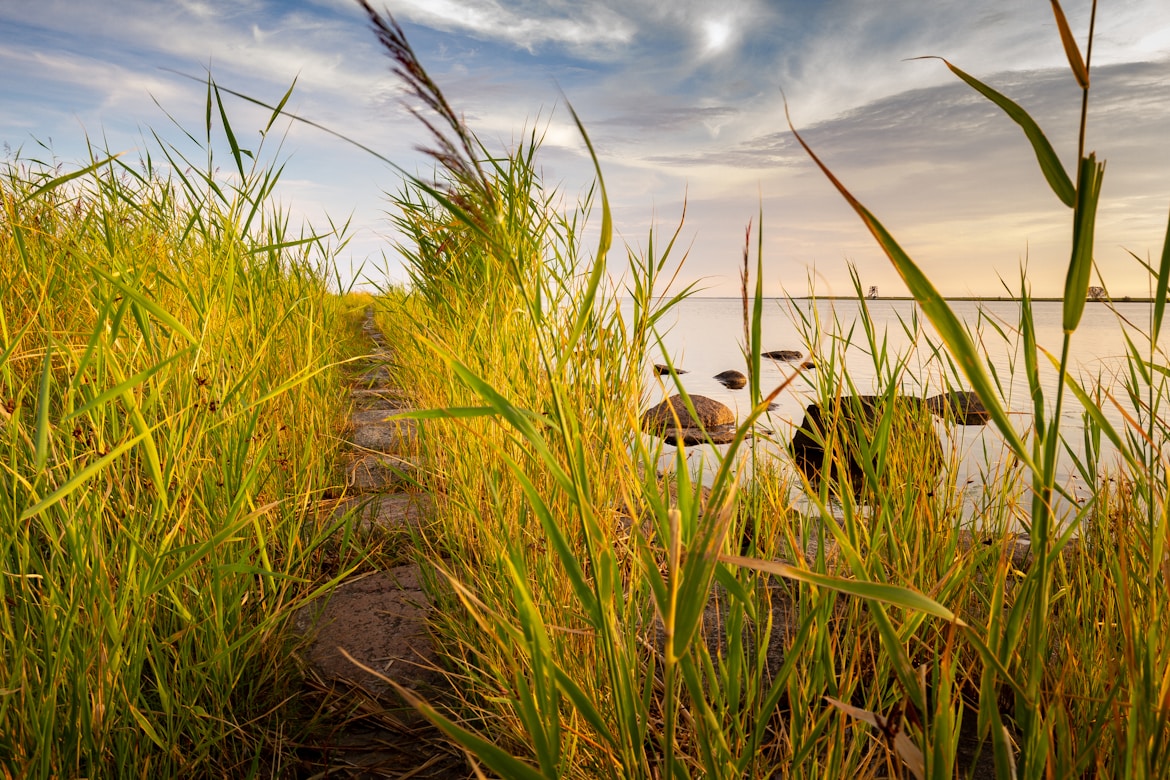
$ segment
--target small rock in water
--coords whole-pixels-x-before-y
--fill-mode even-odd
[[[812,369],[816,368],[815,362],[811,360],[807,360],[802,363],[800,367],[803,369]]]
[[[743,373],[733,370],[728,370],[717,374],[714,378],[726,387],[734,390],[743,388],[747,382],[747,378]]]
[[[799,360],[803,354],[801,351],[793,350],[776,350],[762,353],[762,357],[774,360],[789,362]]]
[[[664,364],[653,364],[654,371],[659,375],[668,375],[670,372],[670,367]],[[679,375],[688,373],[688,371],[675,367],[674,372]]]

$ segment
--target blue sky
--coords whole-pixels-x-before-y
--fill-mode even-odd
[[[1046,2],[866,0],[391,0],[388,4],[431,73],[489,148],[507,148],[528,127],[544,131],[543,173],[572,200],[588,186],[591,171],[563,100],[579,112],[599,152],[620,237],[637,248],[653,225],[671,231],[687,199],[685,280],[702,279],[708,295],[736,295],[744,226],[762,210],[767,291],[803,294],[812,278],[819,294],[848,293],[847,262],[886,295],[903,291],[896,275],[846,206],[787,133],[780,90],[806,140],[897,237],[946,294],[1000,294],[1000,277],[1014,285],[1025,259],[1035,295],[1059,295],[1070,241],[1069,213],[1047,189],[1020,130],[935,61],[911,61],[919,55],[941,55],[1013,97],[1035,115],[1071,171],[1080,101]],[[134,155],[146,149],[150,129],[181,146],[184,140],[162,109],[193,133],[203,128],[204,88],[165,69],[212,76],[222,85],[275,103],[296,77],[290,110],[351,136],[411,170],[426,170],[414,147],[425,140],[359,7],[349,0],[107,0],[2,0],[0,21],[0,142],[33,158],[53,154],[67,165],[85,157],[85,139]],[[1088,146],[1108,160],[1097,237],[1097,261],[1114,295],[1147,293],[1147,277],[1127,251],[1156,258],[1161,250],[1170,198],[1170,4],[1162,0],[1111,0],[1098,13]],[[365,273],[401,280],[384,193],[401,185],[393,169],[317,130],[292,124],[279,155],[288,162],[278,197],[295,218],[320,226],[352,217],[352,240],[343,252],[348,270],[372,256]],[[255,145],[267,116],[235,102],[232,121],[243,145]],[[1067,0],[1065,10],[1083,44],[1088,25],[1089,2]]]

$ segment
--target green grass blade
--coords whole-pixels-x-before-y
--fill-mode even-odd
[[[416,184],[422,184],[421,180],[417,180],[406,170],[389,158],[370,147],[360,143],[352,138],[321,124],[283,110],[283,105],[275,106],[238,91],[216,85],[217,91],[229,94],[240,99],[284,116],[291,120],[302,123],[333,136],[359,149],[391,167]],[[169,68],[160,69],[202,84],[208,80]],[[209,92],[206,108],[206,122],[209,129],[211,125],[211,114],[212,106]]]
[[[107,157],[91,165],[77,171],[54,178],[43,184],[21,199],[18,203],[23,204],[35,199],[42,194],[72,180],[79,178],[95,171],[118,158],[121,154],[115,154]]]
[[[762,352],[763,290],[763,224],[764,216],[762,203],[759,208],[757,237],[757,257],[755,286],[752,298],[751,337],[747,346],[750,365],[751,399],[752,404],[758,403],[762,394],[761,380]]]
[[[65,498],[98,473],[122,454],[140,442],[150,431],[136,435],[119,445],[101,458],[75,474],[63,485],[57,490],[33,506],[26,509],[22,512],[20,518],[22,522],[34,517]]]
[[[299,75],[293,79],[291,85],[277,105],[273,108],[272,113],[264,129],[263,134],[267,135],[275,122],[282,113],[284,108],[291,96],[295,88]]]
[[[412,411],[387,416],[386,421],[403,420],[461,419],[483,417],[498,416],[498,411],[492,407],[449,407],[443,408]]]
[[[1066,386],[1070,389],[1077,398],[1084,410],[1110,441],[1135,472],[1140,473],[1139,466],[1132,452],[1122,439],[1116,429],[1105,416],[1101,408],[1078,383],[1072,375],[1066,373],[1064,377]],[[1052,354],[1044,352],[1055,369],[1059,369],[1059,360]]]
[[[69,421],[86,414],[104,405],[113,399],[121,396],[132,388],[147,381],[172,363],[188,353],[190,347],[144,370],[108,389],[65,416],[64,421]]]
[[[510,755],[497,745],[462,727],[444,716],[410,690],[354,659],[342,649],[342,653],[358,666],[382,679],[391,685],[402,698],[459,745],[476,757],[501,777],[511,780],[545,780],[545,776],[531,766]]]
[[[602,212],[602,222],[598,242],[597,254],[592,263],[592,267],[587,285],[578,302],[578,315],[567,338],[567,346],[564,350],[560,361],[562,368],[568,361],[576,359],[574,352],[575,347],[589,320],[594,314],[594,302],[606,268],[606,257],[612,242],[612,218],[599,161],[591,141],[579,117],[571,105],[567,105],[569,110],[589,152],[597,178]]]
[[[1156,287],[1154,303],[1153,322],[1151,336],[1151,343],[1158,343],[1158,338],[1160,334],[1164,316],[1168,293],[1170,293],[1170,216],[1168,216],[1167,226],[1156,281]]]
[[[49,393],[52,373],[51,368],[53,353],[53,346],[51,340],[47,347],[42,370],[38,393],[36,425],[34,437],[34,458],[37,471],[43,470],[47,462],[49,430]]]
[[[565,568],[566,574],[579,602],[588,614],[595,615],[599,614],[597,600],[581,566],[578,557],[539,491],[521,467],[511,458],[504,453],[503,459],[525,494],[530,506],[540,522],[552,547]]]
[[[1073,247],[1064,290],[1063,327],[1065,333],[1072,333],[1076,328],[1084,311],[1093,263],[1093,249],[1097,208],[1104,169],[1104,163],[1097,164],[1095,154],[1091,154],[1081,161],[1078,178],[1077,203],[1074,215]]]
[[[572,479],[558,463],[534,424],[530,414],[516,407],[493,387],[452,356],[447,356],[447,361],[460,380],[491,405],[525,440],[544,464],[565,492],[572,496],[575,492]]]
[[[555,666],[552,671],[556,678],[559,688],[572,703],[578,714],[585,719],[596,732],[614,749],[619,748],[619,742],[592,701],[578,683],[559,666]]]
[[[5,366],[9,358],[16,348],[25,334],[35,322],[35,320],[29,320],[20,330],[0,355],[0,366]]]
[[[803,582],[861,598],[885,603],[905,609],[921,612],[955,623],[958,627],[966,627],[966,623],[959,619],[951,610],[917,591],[906,587],[884,583],[844,578],[798,568],[782,562],[728,555],[720,555],[719,560],[724,563],[748,568],[788,579]]]
[[[155,492],[164,511],[169,510],[168,486],[163,473],[161,459],[152,432],[151,428],[145,419],[131,391],[127,390],[122,396],[123,402],[129,412],[132,425],[142,438],[143,448],[151,477],[155,484]]]
[[[1072,182],[1047,138],[1041,129],[1026,111],[1011,99],[963,71],[942,57],[921,57],[915,59],[940,59],[958,77],[994,103],[1022,128],[1032,146],[1041,170],[1053,191],[1067,207],[1074,207],[1076,200],[1076,191]]]
[[[151,313],[154,317],[168,326],[174,331],[180,334],[192,344],[197,344],[198,340],[181,322],[155,302],[136,289],[124,282],[119,275],[110,273],[94,265],[93,271],[121,290],[125,296],[133,300]]]

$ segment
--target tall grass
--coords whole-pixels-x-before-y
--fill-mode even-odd
[[[288,654],[290,611],[361,553],[333,537],[337,522],[317,508],[325,492],[340,485],[335,458],[345,407],[337,364],[356,349],[344,335],[353,316],[327,284],[332,258],[324,237],[289,232],[286,218],[269,200],[280,169],[260,162],[268,152],[240,148],[214,86],[208,84],[206,137],[190,154],[155,135],[152,153],[137,163],[105,155],[64,176],[55,165],[17,157],[0,171],[0,485],[0,775],[8,777],[152,777],[278,774],[297,730],[295,698],[299,675]],[[221,174],[210,149],[222,131],[231,153],[230,173]]]
[[[745,348],[753,403],[732,445],[713,449],[713,465],[700,480],[692,476],[684,447],[673,454],[639,430],[639,414],[659,391],[682,391],[676,374],[656,389],[645,369],[650,360],[667,361],[655,324],[688,290],[664,294],[677,261],[674,240],[650,232],[644,252],[630,250],[614,284],[607,199],[601,173],[588,197],[569,206],[540,180],[536,133],[504,153],[487,151],[440,95],[394,22],[366,8],[409,90],[429,107],[440,182],[409,179],[396,199],[414,291],[385,305],[379,317],[398,334],[401,380],[419,389],[427,485],[437,498],[438,523],[417,541],[438,572],[432,588],[441,605],[435,625],[463,699],[445,710],[416,702],[432,719],[494,772],[509,777],[953,776],[957,775],[1166,777],[1170,694],[1166,538],[1166,355],[1157,348],[1170,276],[1170,242],[1150,272],[1156,300],[1148,329],[1127,323],[1126,424],[1117,429],[1101,408],[1115,400],[1070,372],[1068,360],[1093,265],[1092,233],[1103,164],[1081,147],[1076,175],[1068,176],[1044,134],[1019,105],[947,62],[949,68],[1021,125],[1054,192],[1071,209],[1072,237],[1061,346],[1054,358],[1037,342],[1025,278],[1017,327],[992,326],[1005,339],[1021,343],[1032,408],[1024,431],[1007,415],[1000,382],[978,340],[883,226],[797,137],[873,233],[915,296],[926,321],[903,322],[918,351],[894,353],[864,307],[858,325],[803,320],[808,340],[819,345],[816,396],[834,424],[825,425],[823,479],[805,482],[782,468],[754,423],[788,386],[760,387],[762,241],[746,243],[744,268]],[[987,408],[1009,451],[981,488],[976,519],[964,519],[955,453],[939,448],[940,473],[922,463],[934,426],[899,397],[903,386],[944,391],[972,387]],[[1086,448],[1074,461],[1093,489],[1069,518],[1057,515],[1057,459],[1068,447],[1058,420],[1074,400],[1084,410]],[[844,367],[844,351],[856,343],[874,357],[876,412],[863,423],[843,412],[859,389]],[[1084,96],[1080,138],[1088,116],[1089,68],[1054,1],[1058,29]],[[1040,365],[1051,358],[1060,386],[1051,404],[1042,396]],[[1031,535],[1030,557],[1020,562],[1011,536],[1022,519]],[[592,254],[580,239],[599,210],[601,243]],[[1121,453],[1116,463],[1100,462],[1102,436]],[[798,511],[788,499],[796,491],[808,496],[810,511]],[[858,482],[847,477],[850,456],[865,474]]]

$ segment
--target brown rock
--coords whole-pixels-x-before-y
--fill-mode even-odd
[[[418,466],[412,462],[391,456],[378,454],[366,454],[354,458],[349,464],[346,471],[346,485],[359,493],[367,493],[397,489],[411,484],[417,478]]]
[[[378,528],[389,530],[421,527],[432,520],[434,513],[434,503],[431,497],[424,493],[401,492],[397,493],[376,494],[370,499],[360,496],[351,497],[340,503],[334,511],[334,516],[338,517],[347,512],[354,511],[358,527],[363,529]]]
[[[355,407],[361,410],[370,411],[375,410],[384,411],[388,414],[404,411],[410,406],[410,402],[404,391],[399,388],[387,385],[377,387],[358,387],[351,390],[350,395]]]
[[[642,415],[642,428],[651,433],[664,433],[676,428],[679,421],[685,429],[696,427],[710,429],[735,423],[735,415],[727,406],[704,396],[692,395],[690,399],[698,418],[692,417],[681,395],[674,395],[667,400],[653,407]]]

